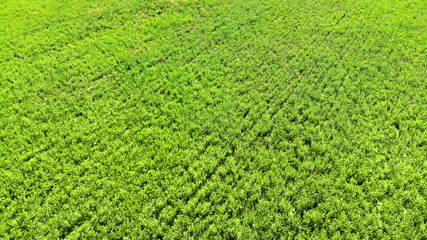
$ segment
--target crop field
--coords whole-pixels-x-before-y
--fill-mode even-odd
[[[1,0],[0,9],[0,239],[422,239],[427,240],[427,33],[426,2],[422,0],[264,0]]]

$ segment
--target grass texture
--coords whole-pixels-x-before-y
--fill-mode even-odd
[[[84,0],[5,0],[0,2],[0,171],[0,239],[427,239],[427,139],[426,2],[419,0],[390,1],[386,0],[265,0]]]

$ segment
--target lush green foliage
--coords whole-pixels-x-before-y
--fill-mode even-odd
[[[0,239],[93,239],[152,238],[179,239],[199,238],[250,239],[427,239],[427,104],[425,6],[421,0],[388,1],[358,0],[330,1],[256,0],[162,0],[158,1],[138,0],[76,0],[56,1],[5,0],[0,3],[0,194]]]

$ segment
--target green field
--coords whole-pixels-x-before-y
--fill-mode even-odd
[[[427,14],[427,2],[422,0],[299,0],[57,0],[1,0],[0,9],[0,239],[347,239],[427,239]]]

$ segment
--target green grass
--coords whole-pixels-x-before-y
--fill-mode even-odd
[[[342,1],[292,0],[169,0],[111,0],[95,1],[71,0],[55,1],[5,0],[0,3],[0,167],[0,239],[156,239],[427,239],[427,137],[426,2],[419,0],[400,1],[346,0]]]

